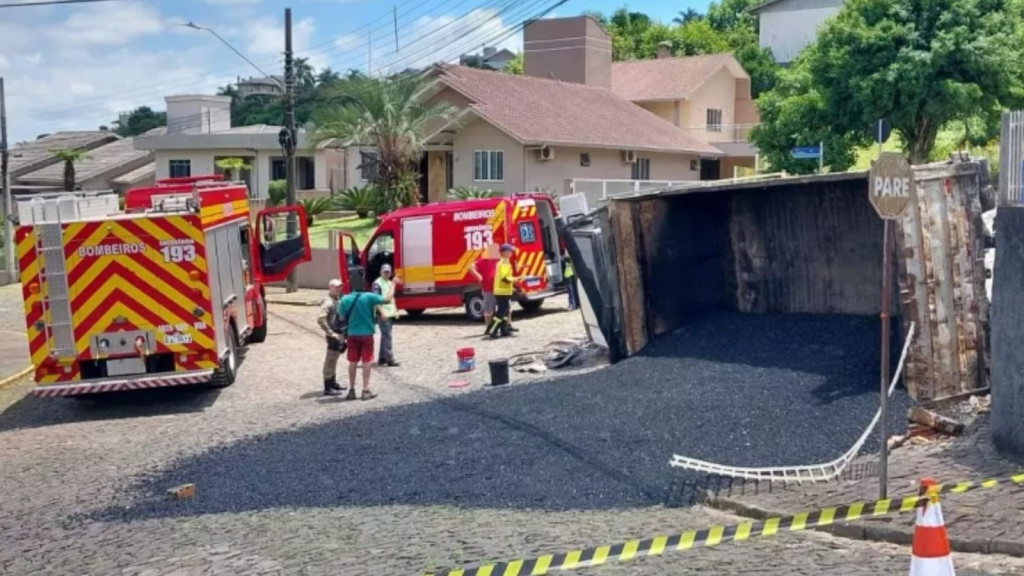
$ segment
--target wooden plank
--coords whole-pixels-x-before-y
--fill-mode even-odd
[[[646,330],[644,286],[640,266],[635,216],[635,202],[614,200],[610,202],[609,211],[615,246],[618,258],[618,275],[620,296],[623,307],[623,316],[622,321],[627,354],[632,355],[642,349],[647,343]]]
[[[903,314],[916,323],[916,335],[910,349],[906,363],[904,380],[911,396],[916,398],[922,395],[921,387],[930,381],[930,370],[933,354],[933,332],[930,321],[927,257],[925,246],[924,224],[927,212],[927,201],[918,181],[917,203],[911,205],[904,217],[904,226],[905,244],[901,253],[903,257],[903,265],[906,270],[906,285],[900,287],[906,291],[902,308]]]

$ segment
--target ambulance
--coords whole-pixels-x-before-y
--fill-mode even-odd
[[[384,215],[364,249],[360,249],[351,234],[341,233],[339,266],[346,291],[367,286],[375,280],[384,264],[389,264],[403,283],[396,293],[397,307],[415,316],[430,308],[464,307],[467,315],[474,320],[483,319],[484,303],[480,285],[470,273],[470,267],[482,257],[490,244],[510,244],[514,247],[513,262],[514,274],[523,278],[516,284],[515,299],[525,311],[538,310],[545,299],[565,291],[562,268],[564,250],[556,231],[557,208],[549,195],[528,194],[440,203],[403,208]]]
[[[35,195],[18,201],[16,243],[30,353],[38,386],[32,393],[38,397],[79,396],[126,390],[191,385],[229,386],[236,380],[240,346],[265,340],[268,324],[264,285],[285,279],[291,270],[312,258],[302,206],[270,208],[251,215],[246,184],[221,181],[219,175],[157,181],[155,186],[128,190],[121,210],[118,195],[110,192],[75,192]],[[270,226],[279,217],[285,224]],[[272,236],[256,231],[278,231]]]

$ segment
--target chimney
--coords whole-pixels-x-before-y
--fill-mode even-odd
[[[205,134],[229,129],[232,127],[230,114],[231,96],[198,95],[165,96],[166,105],[167,134]]]
[[[587,15],[578,17],[546,19],[530,21],[524,26],[524,75],[610,88],[612,52],[611,38],[595,20]]]
[[[663,41],[658,44],[657,49],[657,59],[669,58],[671,55],[671,41]]]

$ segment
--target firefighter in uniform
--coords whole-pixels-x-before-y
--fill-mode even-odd
[[[495,269],[493,293],[497,302],[496,311],[491,323],[488,327],[486,334],[492,338],[496,338],[500,336],[508,336],[513,330],[510,323],[511,305],[511,300],[514,293],[514,282],[519,279],[514,275],[511,260],[513,248],[510,244],[503,244],[501,248],[501,258]]]
[[[340,393],[344,388],[339,385],[336,380],[336,367],[339,359],[344,350],[344,337],[336,332],[333,327],[335,325],[334,318],[337,314],[337,307],[342,291],[342,282],[336,278],[329,282],[328,289],[328,296],[321,302],[318,320],[318,324],[325,334],[327,347],[323,368],[324,395],[332,396]]]

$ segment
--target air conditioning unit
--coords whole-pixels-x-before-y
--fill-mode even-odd
[[[549,147],[544,147],[536,150],[536,154],[537,160],[545,161],[554,159],[555,155],[554,149]]]
[[[636,152],[632,150],[622,150],[622,156],[623,162],[629,164],[635,163],[637,160]]]

